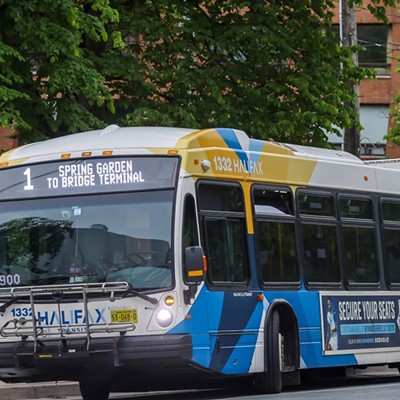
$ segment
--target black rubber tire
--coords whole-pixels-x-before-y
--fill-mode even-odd
[[[108,400],[110,392],[110,385],[108,382],[94,381],[80,381],[79,384],[81,395],[84,400]]]
[[[268,394],[279,393],[282,391],[281,355],[279,336],[280,326],[280,317],[278,311],[273,311],[271,317],[268,322],[265,332],[265,354],[264,359],[265,367],[265,371],[256,375],[254,381],[255,388],[258,393]]]

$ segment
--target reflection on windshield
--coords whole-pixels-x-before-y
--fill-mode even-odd
[[[136,290],[153,290],[172,287],[172,265],[171,254],[172,206],[173,192],[169,190],[144,193],[127,193],[116,195],[111,194],[70,198],[55,198],[48,200],[33,200],[8,203],[0,203],[0,287],[88,282],[114,282],[127,281]]]

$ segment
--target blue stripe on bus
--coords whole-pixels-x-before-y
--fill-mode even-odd
[[[250,139],[248,143],[249,143],[249,148],[243,148],[234,130],[225,128],[217,128],[216,130],[223,139],[227,145],[230,149],[234,150],[238,158],[246,165],[248,161],[257,162],[261,154],[262,149],[265,144],[266,143],[260,140]]]
[[[239,159],[244,162],[248,161],[248,158],[246,153],[244,151],[248,149],[243,149],[233,129],[219,128],[215,130],[218,132],[225,142],[230,149],[235,150],[235,152]]]
[[[237,343],[237,345],[232,351],[230,356],[221,372],[228,374],[240,374],[249,372],[256,347],[257,340],[259,333],[260,322],[263,314],[263,304],[261,301],[257,301],[256,305],[245,329],[245,334],[241,335]]]
[[[235,367],[234,363],[227,363],[234,351],[239,351],[242,355],[237,359],[242,361],[243,353],[247,351],[246,357],[251,359],[254,349],[256,335],[253,340],[253,346],[242,348],[238,345],[243,334],[246,333],[245,337],[246,341],[251,335],[247,335],[246,328],[259,302],[256,295],[252,293],[250,297],[243,297],[236,295],[243,292],[225,292],[221,317],[218,329],[219,334],[217,346],[214,348],[210,365],[210,369],[221,372],[233,373],[230,369]],[[242,365],[247,365],[246,370],[241,372],[247,372],[249,363]],[[210,292],[207,296],[212,297],[213,293]]]
[[[234,292],[209,291],[204,285],[190,311],[190,318],[185,319],[168,332],[172,334],[183,333],[192,333],[193,348],[192,361],[212,370],[229,374],[236,373],[246,373],[249,369],[255,348],[262,311],[262,304],[254,293],[249,297],[244,298],[236,296]],[[236,364],[235,359],[239,361]]]

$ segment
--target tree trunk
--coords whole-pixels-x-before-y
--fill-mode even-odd
[[[349,79],[348,84],[353,90],[355,94],[354,100],[346,105],[350,108],[354,109],[355,114],[357,117],[357,121],[354,121],[354,126],[344,129],[344,150],[358,156],[360,155],[360,143],[359,116],[360,112],[359,95],[359,84]],[[355,11],[354,6],[349,7],[349,0],[341,0],[341,7],[342,41],[342,46],[353,46],[357,44],[357,37]],[[358,64],[358,55],[356,52],[353,56],[353,60],[355,64]]]

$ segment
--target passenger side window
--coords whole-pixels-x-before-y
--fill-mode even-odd
[[[364,199],[341,196],[339,200],[340,208],[340,216],[342,221],[343,241],[344,245],[345,265],[348,281],[350,284],[377,283],[379,281],[375,226],[371,199]]]
[[[328,193],[321,193],[299,192],[298,197],[299,209],[302,231],[303,240],[305,277],[308,283],[332,283],[337,284],[341,282],[341,278],[338,243],[338,225],[336,217],[334,197]]]
[[[384,252],[386,269],[389,283],[392,284],[400,284],[400,203],[395,200],[386,200],[386,199],[381,202],[384,231]]]
[[[289,284],[298,283],[300,279],[296,242],[295,225],[292,194],[288,188],[282,187],[272,188],[274,187],[255,186],[252,191],[255,217],[257,253],[261,279],[264,285],[275,284]]]

